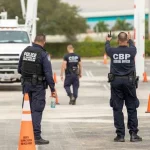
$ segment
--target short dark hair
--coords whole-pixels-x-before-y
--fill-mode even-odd
[[[128,40],[128,35],[124,32],[120,32],[118,35],[118,40],[122,42],[124,42]]]
[[[44,43],[46,40],[46,36],[43,34],[38,34],[35,38],[34,42],[40,42]]]
[[[67,49],[74,49],[73,45],[71,44],[70,43],[67,47]]]

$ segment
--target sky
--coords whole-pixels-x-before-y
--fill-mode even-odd
[[[66,2],[72,5],[76,5],[79,6],[82,12],[89,12],[106,11],[123,10],[129,10],[133,9],[134,4],[134,0],[62,0],[60,1]],[[148,1],[150,0],[146,0],[146,8],[148,5]]]
[[[134,0],[61,0],[62,2],[66,2],[70,4],[71,5],[75,5],[79,7],[81,12],[83,13],[90,12],[94,12],[111,11],[126,10],[130,10],[134,9]],[[106,21],[106,22],[111,28],[114,25],[115,21]],[[91,23],[88,22],[89,26],[92,28],[94,27],[97,22],[91,22],[93,23],[89,22]],[[145,8],[146,7],[147,9],[149,5],[148,1],[149,3],[150,0],[145,0],[146,2]],[[133,20],[128,20],[126,21],[130,23],[133,24]]]

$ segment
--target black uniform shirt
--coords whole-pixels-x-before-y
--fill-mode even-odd
[[[105,48],[107,54],[111,59],[111,64],[110,71],[112,74],[122,76],[127,75],[135,71],[135,58],[137,51],[132,40],[129,40],[129,47],[127,46],[120,46],[116,48],[112,48],[109,41],[106,41]]]
[[[67,63],[67,68],[65,72],[66,76],[67,74],[71,74],[71,72],[69,70],[75,67],[78,67],[78,65],[81,60],[80,56],[76,55],[78,54],[72,53],[68,53],[70,54],[66,54],[64,57],[64,61],[68,62]]]
[[[43,50],[41,54],[40,63],[41,63],[43,67],[43,71],[46,79],[46,81],[50,88],[53,93],[55,90],[55,84],[53,79],[53,75],[51,63],[49,54],[48,54],[44,48],[39,45],[35,44],[34,44],[31,46],[35,49],[35,53],[37,49],[39,49]],[[21,73],[21,71],[23,56],[23,51],[22,53],[19,61],[18,68],[18,73],[22,74]]]

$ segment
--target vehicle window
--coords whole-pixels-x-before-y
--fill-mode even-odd
[[[23,31],[0,31],[0,43],[30,43],[29,38],[27,32]]]

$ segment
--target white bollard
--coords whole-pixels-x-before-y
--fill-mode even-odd
[[[145,0],[134,0],[134,27],[135,37],[134,35],[135,44],[137,48],[136,65],[136,71],[138,76],[140,76],[140,78],[143,78],[143,74],[145,71],[145,66],[144,68],[145,62],[144,64],[145,58]]]

